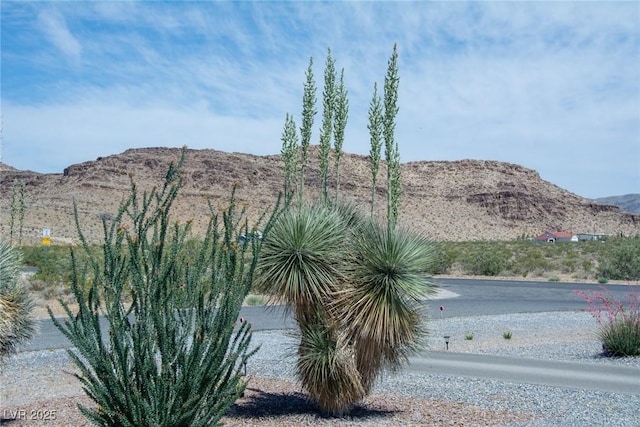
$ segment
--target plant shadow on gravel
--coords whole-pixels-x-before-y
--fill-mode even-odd
[[[240,399],[233,404],[225,415],[228,417],[250,419],[263,419],[269,417],[276,417],[296,415],[306,415],[329,419],[368,420],[393,416],[397,411],[376,409],[360,404],[354,405],[349,412],[341,416],[334,417],[322,412],[318,404],[310,400],[306,394],[300,392],[278,393],[268,392],[255,388],[247,387],[245,391],[245,397]]]

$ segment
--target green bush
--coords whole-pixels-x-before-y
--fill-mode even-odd
[[[71,274],[71,257],[69,248],[65,246],[48,245],[46,246],[43,245],[39,246],[25,246],[21,248],[23,255],[23,261],[24,265],[38,268],[32,279],[42,281],[50,285],[54,285],[62,283],[69,285]]]
[[[599,337],[603,344],[604,350],[612,356],[640,356],[640,318],[637,317],[633,318],[624,318],[616,319],[610,323],[601,327],[599,331]]]
[[[184,150],[179,165],[170,165],[163,188],[139,197],[135,184],[131,183],[131,195],[122,203],[116,218],[104,226],[103,257],[96,256],[86,242],[76,219],[79,235],[90,264],[90,270],[82,269],[75,250],[71,251],[72,263],[71,286],[79,307],[77,314],[61,299],[68,317],[63,321],[49,316],[74,346],[68,353],[80,371],[77,376],[88,396],[97,404],[96,409],[80,406],[81,411],[93,424],[105,426],[214,426],[245,389],[241,368],[254,351],[250,350],[250,325],[245,322],[235,325],[242,303],[250,288],[261,241],[239,245],[237,236],[248,229],[244,213],[236,211],[232,191],[229,207],[220,217],[212,213],[208,230],[201,243],[193,244],[189,239],[190,224],[170,224],[170,209],[182,183],[180,170],[184,157]],[[108,334],[101,331],[102,312],[108,324]]]
[[[245,299],[245,304],[249,306],[260,306],[265,305],[266,301],[264,296],[259,295],[248,295]]]
[[[472,253],[469,257],[463,260],[463,266],[468,274],[474,275],[493,276],[497,276],[502,272],[506,265],[505,257],[501,254],[494,251],[488,250],[485,248],[480,248]]]
[[[640,279],[640,236],[633,238],[627,238],[611,239],[606,243],[610,243],[612,247],[602,258],[599,270],[599,275],[605,278],[615,280],[636,280]]]
[[[435,245],[434,258],[433,263],[429,270],[430,274],[444,274],[449,272],[453,265],[458,255],[455,251],[446,246],[442,245]]]
[[[54,299],[61,296],[71,294],[72,261],[70,247],[68,246],[50,245],[40,245],[36,246],[22,246],[21,251],[23,255],[23,265],[37,269],[35,273],[27,278],[27,286],[32,292],[37,293],[40,298],[46,299]],[[87,256],[83,251],[78,251],[75,255],[76,262],[82,269],[88,266],[89,260]],[[91,256],[95,259],[101,259],[102,255],[101,248],[95,246],[91,246]]]

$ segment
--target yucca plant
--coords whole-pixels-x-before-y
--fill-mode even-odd
[[[302,385],[319,404],[323,410],[332,415],[340,416],[354,404],[366,396],[366,391],[362,385],[361,376],[356,363],[355,348],[349,341],[348,333],[340,328],[339,323],[334,319],[326,318],[326,313],[320,308],[317,321],[301,325],[301,339],[298,351],[299,356],[296,367]]]
[[[328,50],[323,97],[324,109],[319,148],[321,197],[315,204],[302,205],[302,196],[296,206],[287,204],[288,210],[279,217],[263,246],[257,270],[256,289],[291,306],[300,329],[300,345],[298,351],[297,374],[303,386],[325,411],[334,415],[341,415],[369,392],[383,369],[397,370],[424,342],[426,334],[420,302],[434,290],[428,279],[428,273],[433,268],[435,255],[434,247],[426,238],[406,230],[396,230],[401,189],[398,145],[394,143],[395,117],[397,113],[397,49],[395,44],[385,81],[384,109],[374,84],[374,97],[370,111],[370,130],[372,138],[372,168],[373,188],[376,182],[383,139],[387,163],[387,219],[385,227],[373,221],[375,187],[372,191],[371,219],[366,220],[353,203],[345,203],[339,199],[339,171],[342,148],[342,133],[347,117],[347,101],[342,72],[339,89],[335,90],[335,64]],[[327,175],[332,134],[335,139],[336,197],[330,201],[327,192]],[[304,98],[303,123],[312,117],[311,74],[308,70]],[[303,169],[305,165],[307,143],[303,142]],[[303,192],[305,176],[302,172],[299,195]],[[307,141],[309,126],[304,126],[303,141]]]
[[[422,310],[422,301],[434,293],[435,287],[428,279],[435,252],[434,247],[426,237],[404,228],[389,228],[374,221],[369,221],[353,229],[352,244],[345,285],[337,294],[332,305],[336,311],[335,315],[349,332],[349,340],[355,343],[357,364],[365,391],[369,391],[382,369],[397,370],[408,360],[408,356],[424,348],[427,331]]]
[[[256,286],[259,290],[282,300],[293,307],[301,333],[297,374],[303,386],[324,410],[334,415],[340,415],[366,395],[383,369],[397,370],[415,350],[420,349],[426,335],[420,301],[434,290],[426,276],[433,258],[433,249],[428,239],[399,228],[390,231],[384,226],[367,220],[349,204],[332,208],[320,203],[284,213],[273,226],[269,238],[265,240],[258,266]]]
[[[27,289],[22,286],[19,281],[19,268],[21,264],[21,253],[7,242],[0,240],[0,362],[17,351],[19,346],[32,338],[35,332],[36,324],[31,315],[35,303]]]
[[[80,371],[77,376],[87,394],[97,405],[96,409],[80,406],[81,413],[98,426],[205,426],[216,425],[232,403],[241,395],[245,387],[241,368],[254,351],[250,349],[250,326],[246,323],[236,324],[242,301],[249,291],[261,241],[257,238],[238,244],[238,236],[249,231],[243,212],[236,212],[232,190],[229,208],[220,215],[212,213],[208,230],[198,245],[189,242],[190,224],[171,223],[170,212],[182,183],[181,168],[184,158],[184,149],[180,161],[169,166],[163,187],[139,197],[136,185],[132,182],[130,196],[123,202],[115,219],[110,223],[104,222],[103,259],[93,256],[79,226],[78,230],[83,247],[91,261],[92,272],[80,271],[74,253],[72,288],[80,309],[75,313],[61,300],[68,316],[64,321],[51,317],[55,324],[74,345],[68,353]],[[105,333],[100,325],[103,316],[109,326]]]
[[[318,203],[285,212],[278,218],[263,246],[259,262],[255,287],[262,292],[283,301],[294,310],[296,320],[300,328],[300,345],[298,351],[297,375],[303,386],[324,410],[332,414],[339,414],[364,396],[363,390],[353,355],[353,347],[348,345],[344,332],[340,330],[340,323],[330,317],[329,307],[343,276],[344,262],[346,258],[347,228],[342,216],[322,203]]]
[[[343,263],[346,255],[344,222],[340,216],[322,204],[312,204],[284,212],[273,225],[269,238],[265,239],[260,256],[257,279],[255,285],[255,289],[283,301],[294,309],[297,322],[306,325],[308,318],[315,322],[315,310],[330,301],[338,279],[342,274]]]

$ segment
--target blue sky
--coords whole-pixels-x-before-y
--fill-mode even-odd
[[[338,70],[344,67],[350,107],[344,150],[365,155],[369,152],[367,113],[375,82],[382,85],[393,43],[398,44],[400,84],[396,135],[402,161],[480,159],[507,161],[537,170],[545,180],[587,198],[640,192],[640,2],[619,2],[49,2],[1,1],[1,51],[2,161],[16,168],[59,173],[67,166],[137,147],[184,146],[263,155],[279,153],[285,116],[289,112],[301,124],[302,92],[308,60],[312,56],[320,101],[327,48],[331,48]],[[320,124],[322,107],[319,101],[316,129]],[[317,144],[320,132],[315,130],[312,143]]]

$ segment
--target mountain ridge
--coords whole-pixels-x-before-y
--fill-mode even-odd
[[[498,161],[465,159],[454,161],[420,161],[401,164],[402,190],[399,223],[422,232],[436,240],[510,240],[525,236],[534,236],[550,230],[619,235],[635,235],[640,233],[640,215],[624,212],[619,207],[583,198],[540,178],[538,172],[520,165]],[[180,148],[150,147],[132,149],[116,154],[68,166],[62,173],[47,174],[18,170],[8,165],[0,165],[0,236],[8,237],[13,183],[17,180],[25,182],[25,211],[23,234],[25,242],[38,243],[44,228],[50,229],[53,242],[70,243],[78,241],[73,218],[73,202],[77,206],[83,231],[88,240],[98,243],[102,237],[102,217],[116,214],[119,202],[129,193],[131,177],[143,191],[161,185],[169,163],[180,158]],[[185,149],[184,185],[173,208],[174,218],[180,221],[191,221],[196,232],[204,230],[210,213],[208,202],[218,211],[227,205],[231,189],[235,184],[237,202],[246,208],[252,223],[264,211],[274,204],[283,184],[283,162],[279,155],[260,156],[207,149],[201,150]],[[341,165],[340,199],[353,201],[369,213],[371,194],[371,177],[369,157],[345,152]],[[320,194],[320,176],[317,157],[317,146],[311,146],[306,176],[305,199],[315,198]],[[382,161],[376,187],[376,216],[383,217],[386,206],[386,166]],[[330,173],[330,193],[334,194],[333,161]]]
[[[619,195],[605,197],[593,199],[599,203],[618,206],[623,212],[627,212],[635,214],[640,214],[640,193],[633,193],[629,194]]]

